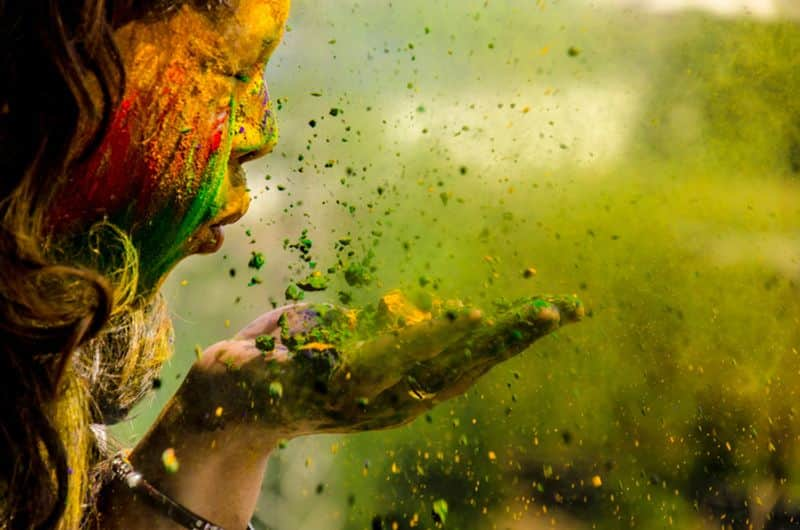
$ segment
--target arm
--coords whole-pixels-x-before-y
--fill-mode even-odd
[[[388,428],[407,423],[439,403],[463,393],[491,367],[527,349],[534,341],[583,316],[583,307],[575,297],[537,297],[520,300],[491,317],[457,302],[443,303],[426,312],[414,307],[398,292],[383,297],[378,312],[360,315],[330,306],[288,306],[262,315],[231,340],[211,346],[193,367],[183,384],[152,429],[131,454],[131,461],[150,483],[189,509],[228,530],[244,529],[254,510],[269,454],[279,439],[324,432],[350,432]],[[180,529],[121,484],[113,484],[100,507],[103,528]],[[180,469],[170,473],[162,463],[161,453],[168,448],[174,449]]]
[[[278,442],[277,436],[270,436],[261,428],[256,433],[252,425],[230,424],[217,430],[199,431],[186,425],[183,400],[176,395],[156,423],[130,455],[130,462],[144,478],[159,490],[195,513],[227,530],[245,530],[255,508],[269,455]],[[104,492],[100,507],[102,529],[178,530],[182,527],[164,515],[162,510],[155,508],[150,500],[130,489],[122,481],[113,481]],[[161,460],[165,449],[172,449],[178,462],[178,471],[169,472]]]

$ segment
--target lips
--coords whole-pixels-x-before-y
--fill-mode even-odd
[[[211,221],[215,224],[208,225],[202,228],[198,236],[198,243],[194,253],[203,254],[209,254],[217,252],[221,247],[224,241],[223,225],[234,224],[244,215],[245,211],[237,211],[219,220]]]
[[[249,205],[249,197],[245,185],[244,169],[238,164],[233,164],[229,167],[228,176],[228,189],[226,193],[226,204],[221,213],[198,231],[194,253],[203,254],[209,254],[217,252],[221,247],[224,241],[223,226],[235,223],[246,213]]]
[[[206,230],[207,234],[203,234],[197,247],[195,253],[202,254],[209,254],[217,252],[221,247],[224,241],[224,236],[222,228],[220,225],[215,225],[207,228]]]

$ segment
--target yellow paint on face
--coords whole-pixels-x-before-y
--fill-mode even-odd
[[[277,141],[277,129],[263,74],[268,58],[281,39],[289,7],[289,0],[243,0],[208,11],[185,5],[164,19],[134,21],[114,33],[126,70],[126,92],[101,147],[84,166],[78,169],[69,185],[71,193],[78,193],[84,200],[54,205],[55,230],[78,235],[105,217],[130,235],[141,256],[143,288],[156,287],[168,271],[186,255],[206,250],[213,241],[212,226],[238,219],[250,204],[240,164],[269,152]]]
[[[289,0],[239,0],[233,11],[236,24],[231,24],[226,19],[220,29],[225,31],[224,36],[226,42],[230,43],[233,57],[243,61],[239,66],[245,69],[248,65],[266,61],[280,41],[289,12]]]

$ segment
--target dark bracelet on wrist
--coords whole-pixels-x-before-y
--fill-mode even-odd
[[[141,473],[136,471],[124,453],[120,452],[115,455],[111,461],[112,475],[114,479],[122,481],[134,492],[142,495],[152,506],[174,522],[186,528],[196,530],[224,530],[221,526],[214,524],[190,510],[159,490],[143,478]],[[253,530],[252,524],[248,524],[247,530]]]

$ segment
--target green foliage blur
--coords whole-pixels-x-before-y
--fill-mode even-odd
[[[228,232],[222,255],[190,259],[174,273],[168,287],[178,334],[176,354],[159,392],[118,434],[139,436],[194,359],[194,347],[222,339],[283,298],[287,287],[312,272],[290,244],[307,236],[317,270],[332,269],[330,286],[305,298],[361,306],[391,288],[424,289],[489,308],[495,300],[539,293],[577,293],[590,310],[588,319],[540,342],[523,355],[493,370],[465,397],[438,405],[426,416],[399,430],[345,437],[323,436],[293,441],[273,455],[257,518],[264,529],[452,529],[791,528],[800,526],[800,198],[800,26],[788,16],[725,15],[697,10],[656,11],[640,3],[539,0],[370,2],[313,0],[295,3],[290,29],[267,74],[281,125],[281,142],[273,154],[247,168],[255,201],[246,219]],[[344,273],[351,266],[361,267],[366,281],[350,286]],[[264,252],[264,268],[247,267],[253,252]],[[435,514],[445,505],[446,522]]]

